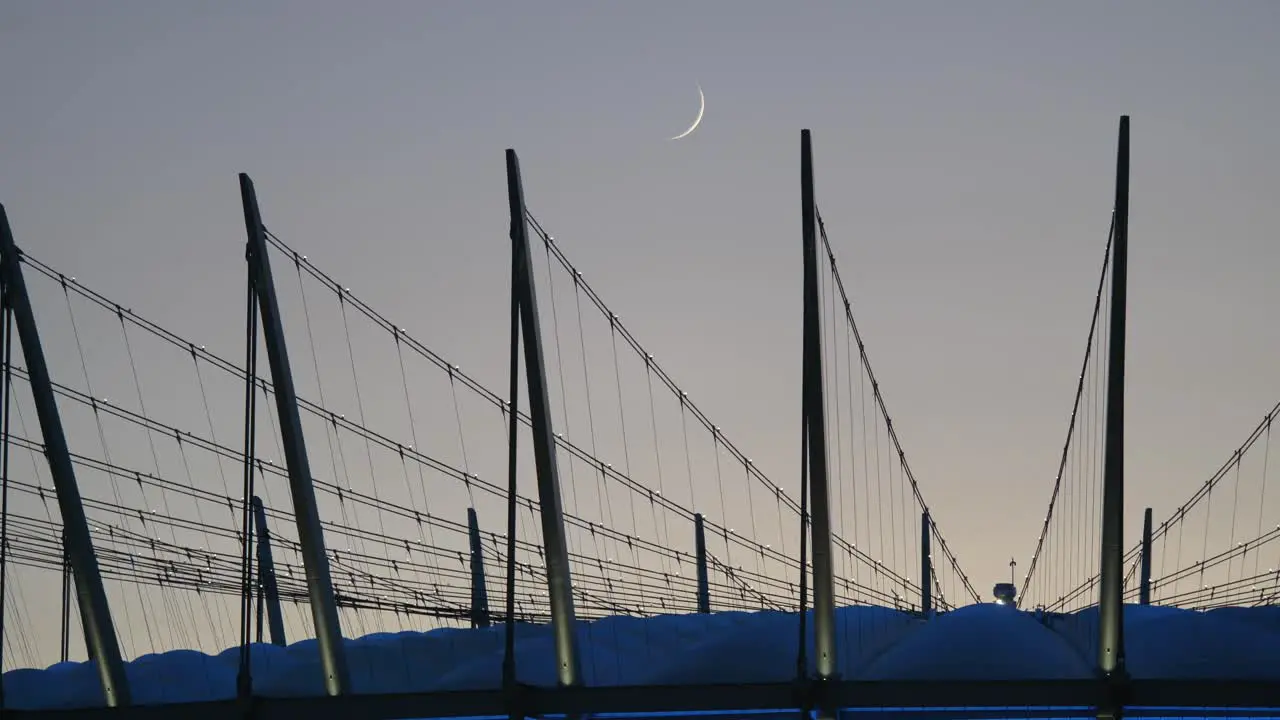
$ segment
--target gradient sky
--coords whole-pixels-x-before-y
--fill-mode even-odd
[[[755,461],[792,485],[798,466],[800,295],[798,136],[802,126],[814,130],[817,195],[898,433],[942,530],[981,592],[1006,575],[1010,555],[1025,563],[1039,533],[1070,411],[1112,201],[1116,126],[1121,113],[1133,116],[1128,395],[1128,539],[1147,504],[1162,518],[1218,467],[1280,396],[1280,283],[1276,282],[1280,176],[1280,4],[1269,2],[990,3],[910,2],[483,3],[469,2],[11,2],[0,5],[0,188],[19,246],[155,320],[236,352],[242,319],[243,237],[236,172],[254,176],[269,226],[449,357],[502,388],[508,277],[503,149],[521,152],[528,203],[628,326]],[[672,144],[697,111],[696,81],[707,93],[707,114],[697,133]]]

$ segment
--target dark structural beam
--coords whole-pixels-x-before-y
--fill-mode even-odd
[[[516,613],[516,543],[518,504],[518,440],[520,432],[519,422],[520,328],[520,301],[516,279],[523,271],[522,264],[523,260],[513,240],[511,258],[511,283],[508,367],[508,401],[506,405],[508,446],[508,474],[506,548],[504,646],[501,673],[501,688],[504,696],[515,697],[518,681],[515,655]],[[513,700],[506,707],[509,720],[521,720],[524,716]],[[508,159],[508,177],[510,182],[510,159]]]
[[[710,614],[709,583],[704,518],[701,513],[695,513],[694,517],[695,527],[695,547],[697,602],[697,612],[703,614]]]
[[[1128,239],[1129,143],[1129,116],[1122,116],[1120,121],[1115,190],[1113,254],[1104,461],[1100,576],[1098,670],[1109,681],[1120,683],[1126,678],[1123,627],[1124,431],[1126,320]],[[1118,717],[1120,707],[1100,708],[1099,716]]]
[[[19,251],[15,244],[4,208],[0,204],[0,282],[22,345],[32,395],[45,445],[45,450],[62,520],[65,552],[73,574],[87,650],[96,665],[106,705],[111,708],[130,705],[130,691],[100,572],[82,503],[66,438],[54,394],[34,315],[22,272]]]
[[[822,690],[835,707],[868,711],[901,708],[895,713],[916,720],[958,720],[1026,718],[1081,718],[1102,700],[1099,685],[1095,679],[1002,681],[835,681]],[[521,687],[518,700],[529,717],[601,714],[665,713],[667,720],[706,718],[704,712],[781,711],[794,718],[796,709],[813,704],[810,690],[788,683],[551,688]],[[349,694],[341,697],[255,698],[253,709],[254,720],[318,720],[499,717],[506,714],[507,694],[491,691],[456,691],[448,692],[392,694]],[[1215,680],[1138,680],[1132,681],[1129,716],[1207,718],[1275,717],[1275,682]],[[139,706],[121,710],[9,711],[5,720],[169,720],[224,720],[243,711],[233,700],[198,703]]]
[[[474,508],[467,508],[467,513],[470,554],[471,589],[471,627],[476,628],[488,628],[491,623],[483,559],[483,551],[477,515]]]
[[[302,428],[279,308],[269,261],[266,236],[253,184],[247,174],[239,175],[248,242],[246,253],[251,281],[259,301],[263,336],[268,356],[298,533],[326,692],[330,695],[340,695],[347,691],[349,682],[338,613]]]
[[[283,647],[287,645],[270,541],[270,536],[264,507],[259,497],[255,495],[251,500],[255,523],[255,531],[257,535],[257,558],[260,589],[260,607],[265,605],[271,644]]]
[[[5,658],[6,641],[10,638],[6,632],[6,601],[8,597],[8,587],[10,547],[9,537],[10,457],[11,444],[12,386],[13,364],[12,360],[13,340],[12,313],[0,283],[0,362],[4,363],[0,371],[0,673],[6,665]],[[67,586],[65,550],[63,556],[62,589],[65,608]],[[0,674],[0,711],[5,707],[5,682],[2,674]]]
[[[921,529],[921,606],[922,614],[927,618],[932,610],[932,577],[931,546],[931,534],[930,517],[928,511],[922,512]]]
[[[837,674],[834,613],[834,592],[824,407],[821,331],[821,304],[819,292],[816,212],[810,130],[804,129],[801,138],[801,186],[803,262],[803,321],[802,422],[807,453],[808,489],[810,501],[813,578],[813,610],[815,663],[818,679],[832,680]]]
[[[1152,508],[1146,508],[1144,512],[1144,520],[1141,550],[1139,601],[1141,605],[1150,605],[1151,562]]]
[[[523,342],[538,490],[552,625],[556,654],[558,683],[570,687],[580,685],[580,671],[574,631],[575,615],[552,423],[538,315],[533,270],[528,237],[527,218],[518,158],[514,150],[507,149],[506,158],[513,264],[512,291],[518,312]]]

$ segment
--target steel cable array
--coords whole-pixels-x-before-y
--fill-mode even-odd
[[[73,461],[95,489],[84,498],[102,563],[130,657],[180,646],[214,650],[233,645],[233,605],[245,592],[242,564],[243,530],[236,530],[243,494],[231,491],[227,469],[246,462],[244,451],[218,440],[216,407],[222,397],[211,385],[244,377],[245,368],[157,324],[25,254],[21,262],[65,297],[75,346],[84,389],[56,382],[53,391],[68,408],[68,427],[97,438],[100,454],[73,452]],[[339,512],[323,514],[337,598],[347,623],[362,632],[387,626],[379,613],[390,613],[399,628],[413,627],[412,616],[456,624],[469,618],[470,576],[461,542],[440,544],[435,532],[462,541],[468,531],[463,520],[380,497],[378,481],[361,490],[353,485],[346,457],[332,463],[332,478],[315,477],[316,490]],[[506,416],[506,402],[370,307],[271,233],[270,246],[293,264],[299,276],[331,290],[338,299],[345,328],[348,309],[391,336],[397,353],[410,353],[446,375],[454,395],[462,462],[449,461],[366,425],[358,384],[355,420],[329,408],[319,384],[319,401],[298,398],[315,448],[318,426],[332,456],[344,454],[343,442],[360,441],[369,456],[369,475],[386,474],[374,461],[375,450],[397,457],[407,482],[411,467],[460,482],[470,498],[505,499],[505,488],[469,470],[459,389]],[[623,531],[605,516],[605,495],[598,493],[600,517],[565,516],[576,537],[611,544],[611,548],[578,546],[572,553],[580,617],[694,611],[696,594],[692,553],[666,538]],[[791,608],[795,601],[794,558],[767,543],[756,542],[703,512],[707,532],[722,542],[708,557],[715,609]],[[46,584],[64,572],[58,512],[38,458],[43,446],[17,403],[10,451],[27,454],[30,465],[10,479],[10,490],[25,502],[12,512],[7,556],[16,567],[41,570]],[[549,257],[574,276],[573,287],[606,317],[611,338],[620,338],[643,360],[646,377],[655,378],[678,399],[690,483],[693,475],[686,416],[713,434],[718,476],[720,451],[742,465],[744,478],[762,488],[783,511],[798,512],[798,504],[767,477],[712,424],[607,307],[535,220]],[[156,353],[134,352],[133,343],[145,336],[179,353],[193,369],[206,431],[194,432],[154,418],[147,411],[140,361]],[[251,461],[266,493],[281,597],[291,607],[290,640],[308,636],[305,587],[290,503],[279,491],[287,473],[259,452]],[[75,307],[92,307],[112,318],[122,339],[137,410],[95,392],[83,331],[99,339],[103,328],[83,329]],[[560,452],[624,493],[669,524],[672,517],[692,524],[694,511],[596,456],[586,445],[562,433],[555,439]],[[842,577],[837,589],[840,603],[911,604],[891,587],[918,589],[917,584],[843,539],[836,541],[848,557],[870,569],[870,578]],[[518,540],[518,616],[528,620],[545,619],[545,572],[539,562],[540,544],[525,531]],[[30,602],[10,591],[6,640],[6,664],[39,665],[51,661],[48,646],[25,636],[48,629],[22,624]],[[491,598],[500,600],[503,534],[482,530]],[[280,446],[271,413],[261,414],[258,447]],[[73,637],[78,620],[64,602],[61,644]],[[135,446],[114,453],[118,434],[146,438],[141,456]],[[535,516],[537,499],[521,494],[522,527]],[[273,383],[259,376],[252,385],[271,408]],[[387,528],[393,519],[417,530],[403,535]],[[353,373],[357,345],[346,327]],[[27,380],[23,368],[8,368],[15,381]],[[319,357],[313,335],[310,345],[319,380]],[[161,471],[176,458],[185,469]],[[313,330],[303,289],[308,335]],[[633,556],[630,563],[616,556],[624,548]],[[517,419],[527,429],[529,416],[519,412]],[[222,486],[207,483],[211,470]],[[323,452],[312,450],[318,468]]]

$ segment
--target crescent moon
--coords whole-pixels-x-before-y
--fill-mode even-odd
[[[697,129],[702,120],[705,109],[705,97],[699,83],[698,90],[700,101],[700,107],[696,117],[691,126],[680,134],[669,139],[671,140],[679,140],[689,135]]]

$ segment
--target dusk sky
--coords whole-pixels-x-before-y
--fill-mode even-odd
[[[863,338],[912,469],[946,539],[985,600],[1014,557],[1025,570],[1046,510],[1075,390],[1112,207],[1118,118],[1133,117],[1128,342],[1126,548],[1134,542],[1144,506],[1163,519],[1218,468],[1280,398],[1279,249],[1280,3],[1258,2],[646,2],[85,2],[24,0],[0,5],[0,195],[20,248],[140,314],[234,358],[243,358],[244,233],[236,173],[253,176],[269,228],[423,342],[505,396],[510,261],[503,150],[519,150],[529,207],[622,321],[734,443],[783,486],[798,486],[801,310],[799,139],[801,127],[813,130],[817,196]],[[672,143],[697,114],[699,83],[706,94],[706,116],[694,134]],[[56,306],[36,308],[52,329],[63,321]]]

